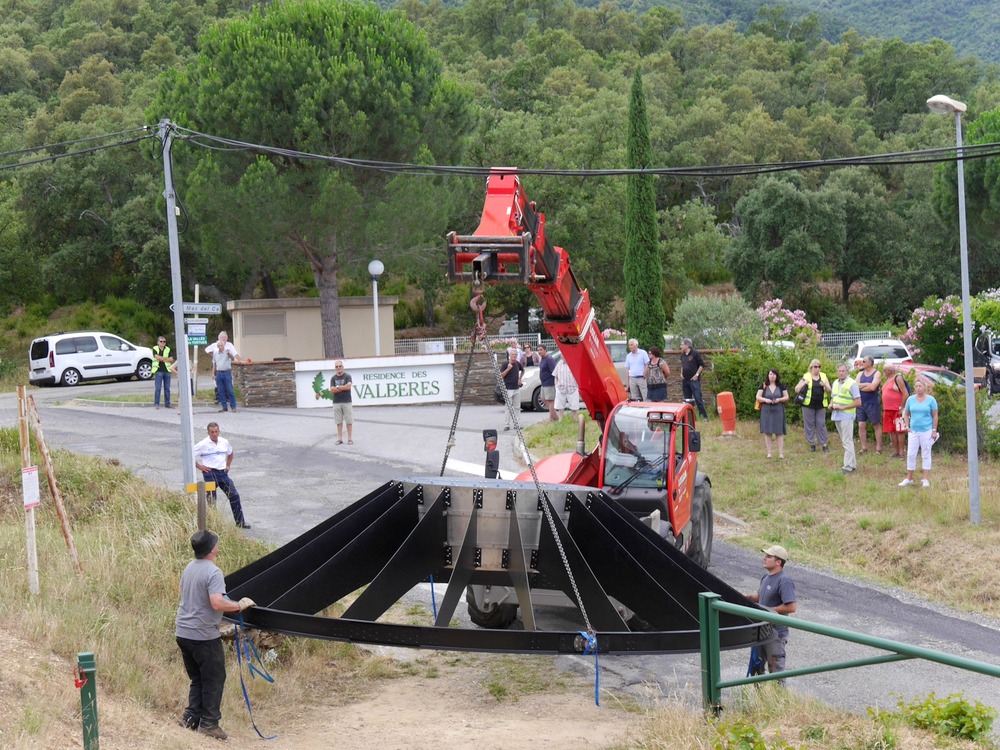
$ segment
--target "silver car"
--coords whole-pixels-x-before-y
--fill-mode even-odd
[[[541,388],[539,368],[533,365],[527,367],[522,378],[522,386],[520,390],[521,407],[523,410],[546,411],[546,407],[541,401]],[[627,388],[627,369],[625,363],[625,356],[628,352],[627,343],[623,341],[608,341],[607,344],[616,368],[624,386]],[[562,358],[562,353],[555,347],[550,351],[557,365]]]

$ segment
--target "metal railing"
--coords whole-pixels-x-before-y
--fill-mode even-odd
[[[409,355],[431,353],[443,353],[468,352],[470,342],[469,335],[463,336],[450,336],[430,338],[408,339],[396,339],[394,343],[394,354],[399,355]],[[527,342],[536,346],[544,340],[541,333],[529,333],[509,336],[487,336],[487,343],[504,342],[520,346]]]
[[[884,330],[877,331],[823,333],[821,343],[822,347],[829,350],[831,357],[838,359],[845,357],[853,344],[860,340],[892,338],[892,331]]]
[[[918,658],[994,677],[1000,677],[1000,666],[985,663],[879,637],[862,634],[816,623],[801,620],[755,608],[732,604],[722,600],[719,594],[706,592],[699,594],[699,610],[703,707],[718,712],[721,708],[721,690],[726,688],[838,670]],[[884,655],[731,680],[722,680],[719,632],[719,611],[751,618],[892,652]]]

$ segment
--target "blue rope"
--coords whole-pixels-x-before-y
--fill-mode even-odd
[[[436,622],[437,618],[437,610],[433,575],[430,575],[429,578],[431,586],[432,608],[433,613],[433,617]]]
[[[594,654],[595,658],[595,704],[600,707],[599,696],[599,652],[596,635],[591,632],[578,631],[578,634],[582,636],[586,641],[586,645],[584,651],[584,655]]]
[[[242,611],[237,616],[237,622],[234,632],[234,643],[240,680],[241,688],[253,728],[262,739],[268,740],[275,739],[279,735],[263,736],[254,719],[249,695],[245,683],[243,671],[244,660],[252,679],[258,675],[270,683],[274,683],[274,678],[268,673],[261,660],[258,652],[251,639],[246,635]],[[254,665],[254,659],[261,665],[261,669]]]
[[[751,648],[746,677],[757,674],[764,674],[762,669],[764,661],[760,648],[756,645]]]

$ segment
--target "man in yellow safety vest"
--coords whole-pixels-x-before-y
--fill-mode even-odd
[[[165,405],[167,409],[171,409],[171,399],[170,384],[171,380],[170,367],[174,360],[170,349],[164,336],[159,336],[157,346],[152,348],[153,355],[152,370],[155,379],[154,398],[154,405],[157,410],[160,406],[161,387],[165,392]]]
[[[838,378],[832,385],[830,401],[831,418],[836,428],[844,449],[844,464],[841,470],[846,473],[853,473],[857,468],[856,454],[854,443],[854,427],[856,410],[861,404],[860,390],[855,380],[849,377],[846,364],[840,364],[837,368]]]

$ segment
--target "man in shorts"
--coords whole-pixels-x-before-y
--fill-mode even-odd
[[[860,392],[861,404],[857,411],[857,418],[859,434],[860,453],[865,454],[868,448],[867,425],[871,424],[874,430],[875,442],[875,453],[882,454],[882,408],[880,397],[882,374],[874,367],[874,360],[870,355],[863,358],[863,369],[858,375],[856,381]]]
[[[351,393],[352,387],[352,378],[344,369],[343,362],[338,360],[335,364],[335,371],[331,379],[329,391],[332,395],[334,417],[337,428],[338,438],[336,442],[337,446],[343,444],[343,427],[346,423],[347,431],[347,441],[349,445],[353,445],[352,432],[353,424],[352,397]]]
[[[763,549],[765,574],[760,581],[758,592],[744,595],[749,599],[778,614],[789,616],[797,611],[797,599],[794,583],[784,570],[788,557],[786,549],[779,545],[773,545]],[[785,671],[786,661],[786,648],[789,632],[788,626],[774,625],[775,639],[763,645],[763,654],[767,671],[773,673]]]
[[[565,410],[578,411],[580,407],[579,391],[577,383],[564,357],[557,364],[553,374],[555,383],[555,391],[556,395],[554,407],[560,420]]]
[[[540,399],[548,409],[550,421],[555,422],[559,420],[554,405],[556,394],[553,372],[556,366],[555,360],[544,345],[539,345],[537,349],[540,359],[538,363],[541,392]]]

